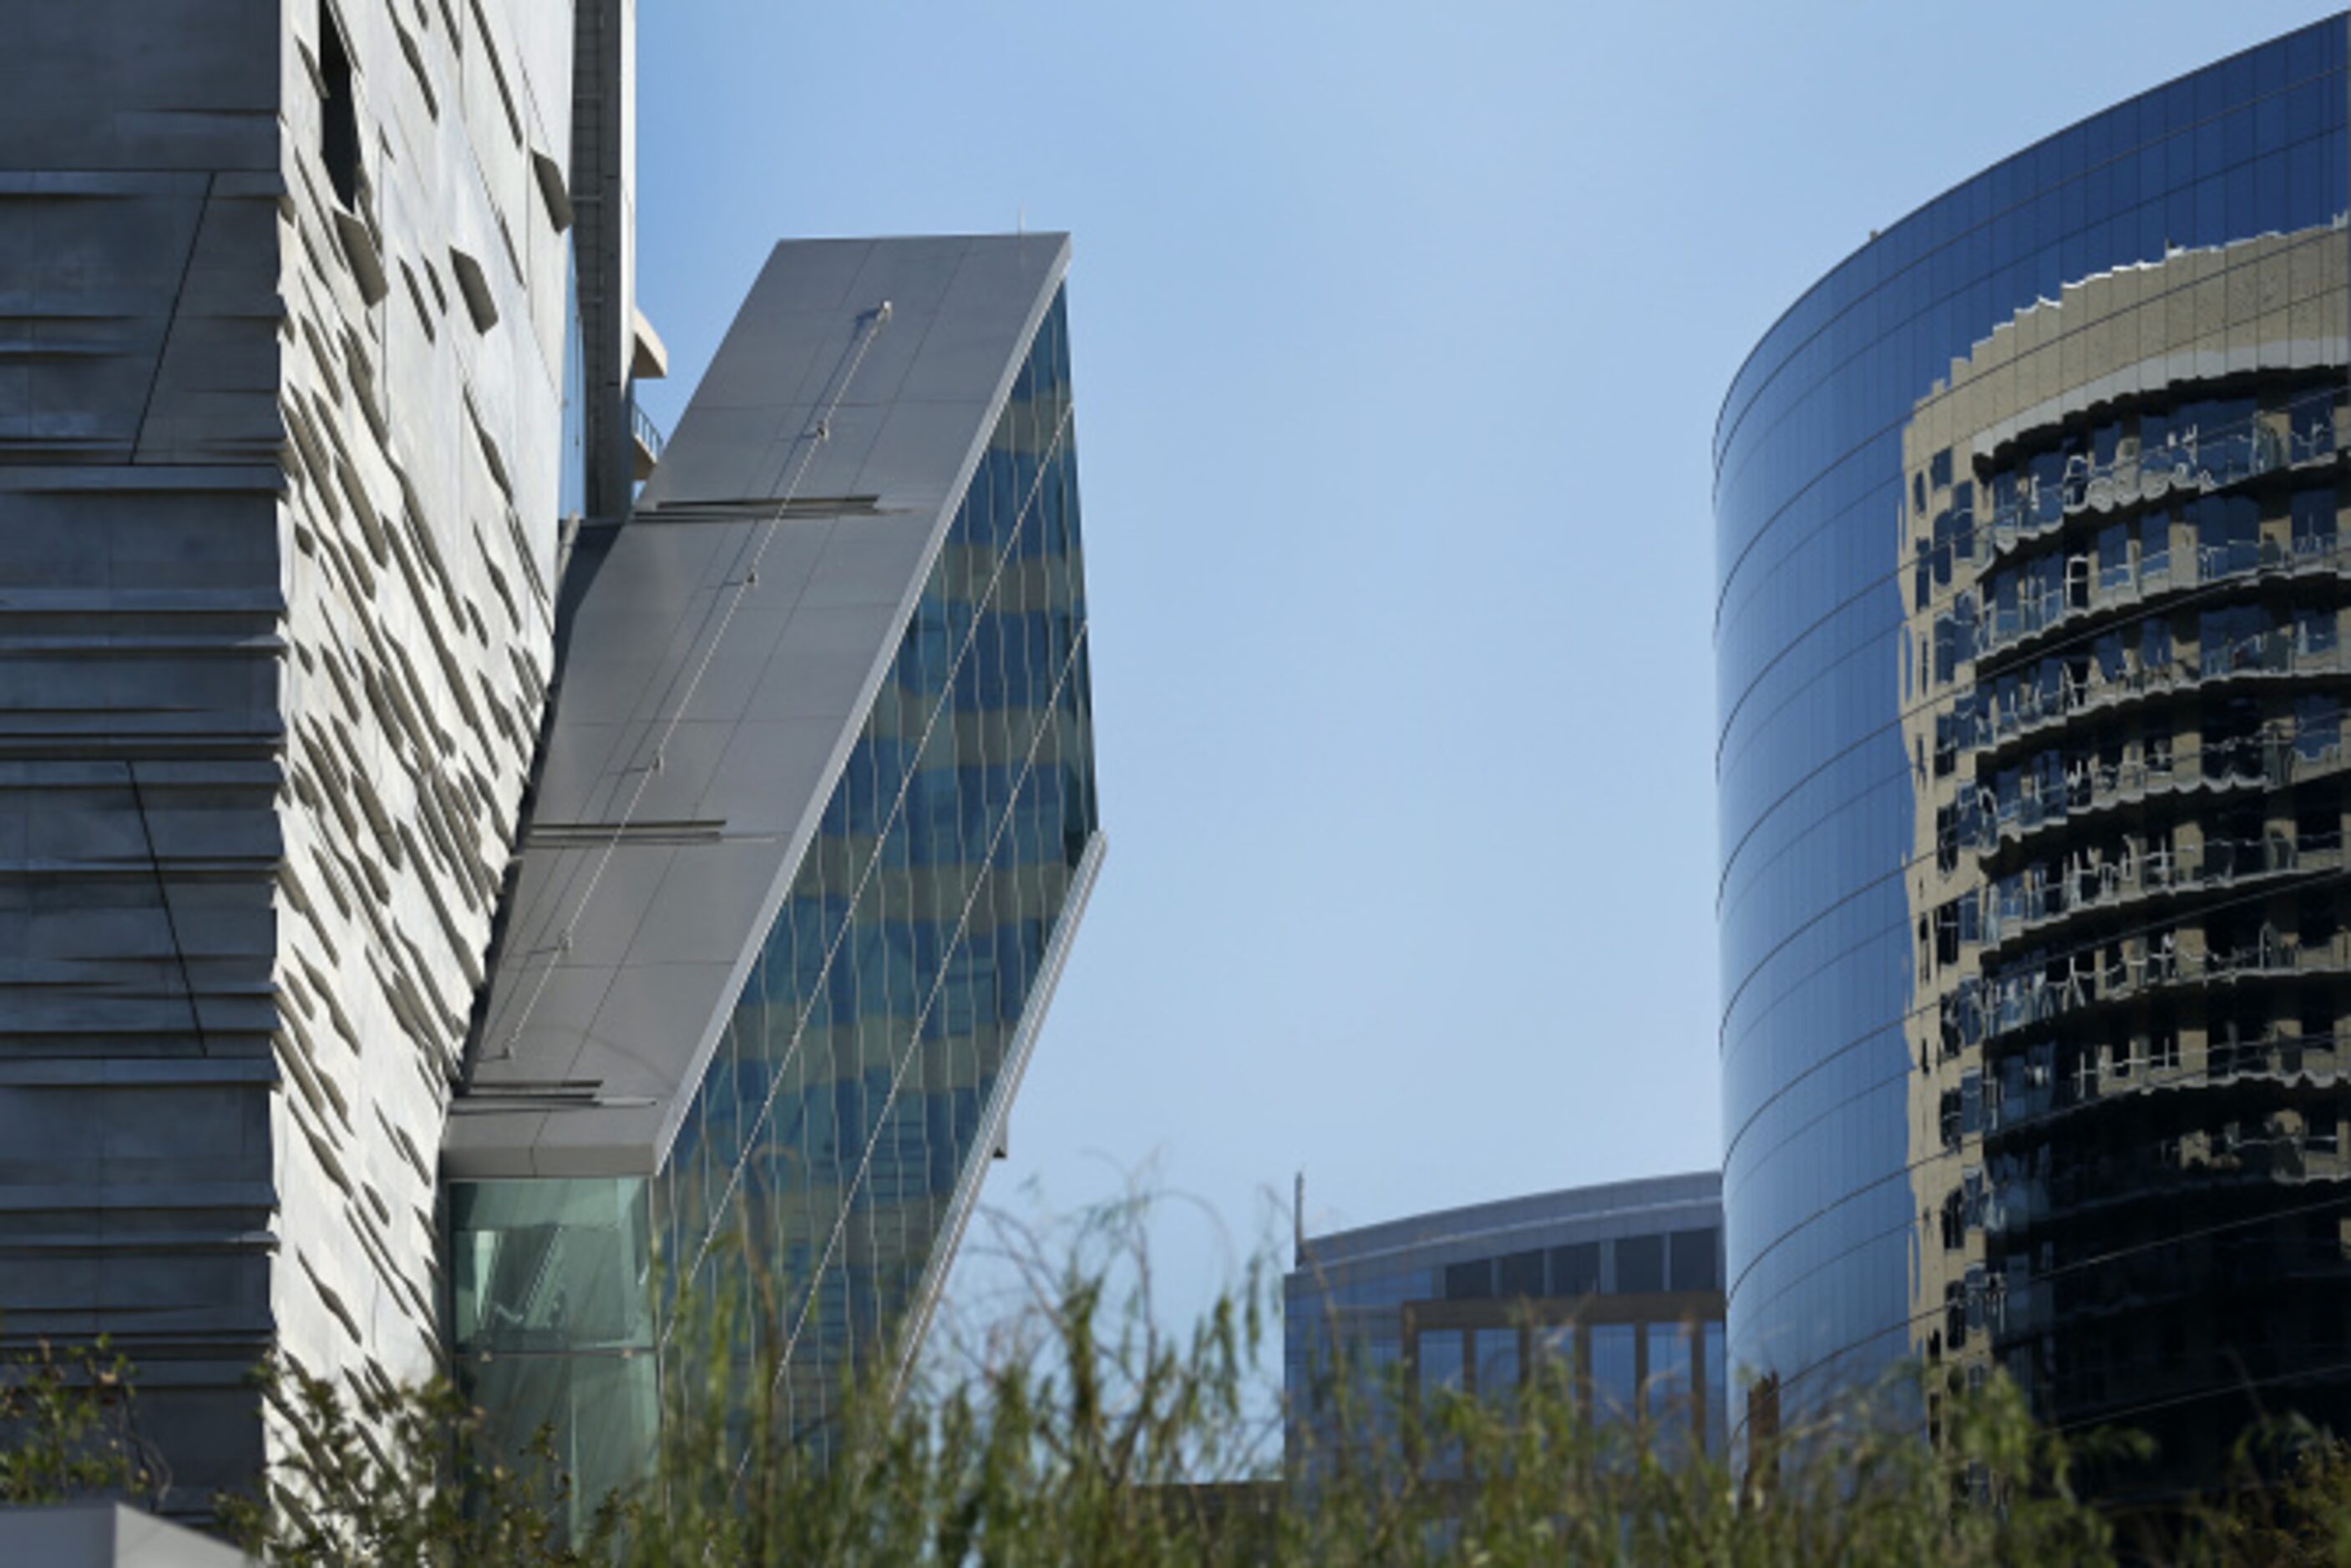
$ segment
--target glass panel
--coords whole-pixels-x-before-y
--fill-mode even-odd
[[[1729,1400],[1725,1358],[1724,1325],[1717,1322],[1702,1324],[1703,1396],[1707,1451],[1718,1459],[1723,1456],[1728,1425]]]
[[[1681,1324],[1654,1324],[1647,1325],[1647,1368],[1644,1389],[1646,1415],[1661,1428],[1683,1428],[1691,1419],[1693,1397],[1687,1326]]]
[[[1634,1415],[1638,1409],[1636,1325],[1611,1324],[1592,1326],[1588,1332],[1591,1359],[1590,1377],[1595,1420],[1620,1419]]]
[[[1664,1237],[1652,1235],[1623,1238],[1614,1243],[1615,1268],[1614,1290],[1619,1293],[1657,1293],[1666,1290]]]
[[[608,1491],[638,1480],[650,1459],[657,1416],[646,1185],[642,1178],[451,1183],[450,1189],[453,1351],[457,1376],[470,1397],[496,1412],[517,1449],[542,1426],[551,1427],[557,1451],[574,1483],[569,1524],[576,1540]]]
[[[1506,1407],[1514,1406],[1520,1375],[1520,1332],[1516,1327],[1479,1328],[1473,1333],[1477,1369],[1477,1388],[1480,1397],[1489,1403]]]
[[[1093,825],[1077,497],[1069,426],[1064,307],[1057,296],[915,606],[882,693],[868,716],[737,1012],[658,1188],[678,1259],[693,1266],[719,1224],[710,1203],[731,1187],[747,1195],[780,1321],[760,1328],[786,1353],[786,1397],[798,1424],[821,1423],[831,1386],[855,1358],[878,1350],[940,1261],[934,1254],[989,1133],[989,1106]]]
[[[1441,1389],[1459,1389],[1465,1386],[1465,1356],[1462,1334],[1455,1330],[1441,1330],[1420,1334],[1416,1343],[1418,1387],[1425,1393]]]

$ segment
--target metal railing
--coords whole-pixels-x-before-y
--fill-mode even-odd
[[[2100,465],[2085,453],[2069,457],[2060,479],[2047,484],[2022,474],[2014,498],[1994,504],[1983,520],[1992,558],[2058,527],[2069,517],[2164,498],[2174,492],[2210,493],[2280,469],[2334,460],[2337,451],[2332,388],[2296,398],[2279,411],[2259,413],[2204,433],[2193,427],[2171,433],[2161,446],[2143,451],[2129,443],[2112,461]],[[2283,431],[2273,421],[2283,414]]]
[[[635,439],[655,462],[660,461],[665,447],[665,434],[633,397],[631,401],[632,424]]]

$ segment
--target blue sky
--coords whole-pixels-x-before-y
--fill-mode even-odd
[[[774,241],[816,235],[1065,228],[1076,236],[1070,295],[1107,865],[1026,1084],[988,1200],[1075,1209],[1142,1175],[1187,1197],[1159,1225],[1160,1272],[1184,1293],[1211,1289],[1303,1168],[1312,1231],[1531,1190],[1709,1166],[1718,1160],[1709,437],[1721,393],[1749,347],[1800,292],[1868,234],[1977,169],[2114,100],[2325,13],[2306,4],[2171,4],[1388,5],[1192,1],[1174,5],[644,0],[640,11],[639,295],[672,350],[672,379],[644,400],[671,423]]]

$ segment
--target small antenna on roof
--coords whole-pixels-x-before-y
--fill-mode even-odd
[[[1305,1241],[1304,1211],[1305,1179],[1302,1168],[1295,1175],[1293,1210],[1293,1266],[1302,1267]]]

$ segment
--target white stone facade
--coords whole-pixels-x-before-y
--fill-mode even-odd
[[[355,1380],[405,1382],[433,1366],[441,1302],[434,1211],[437,1152],[534,752],[550,670],[565,348],[576,7],[567,0],[15,0],[0,11],[0,1340],[104,1330],[141,1365],[152,1432],[176,1472],[175,1511],[252,1473],[265,1441],[246,1371],[266,1349]]]

